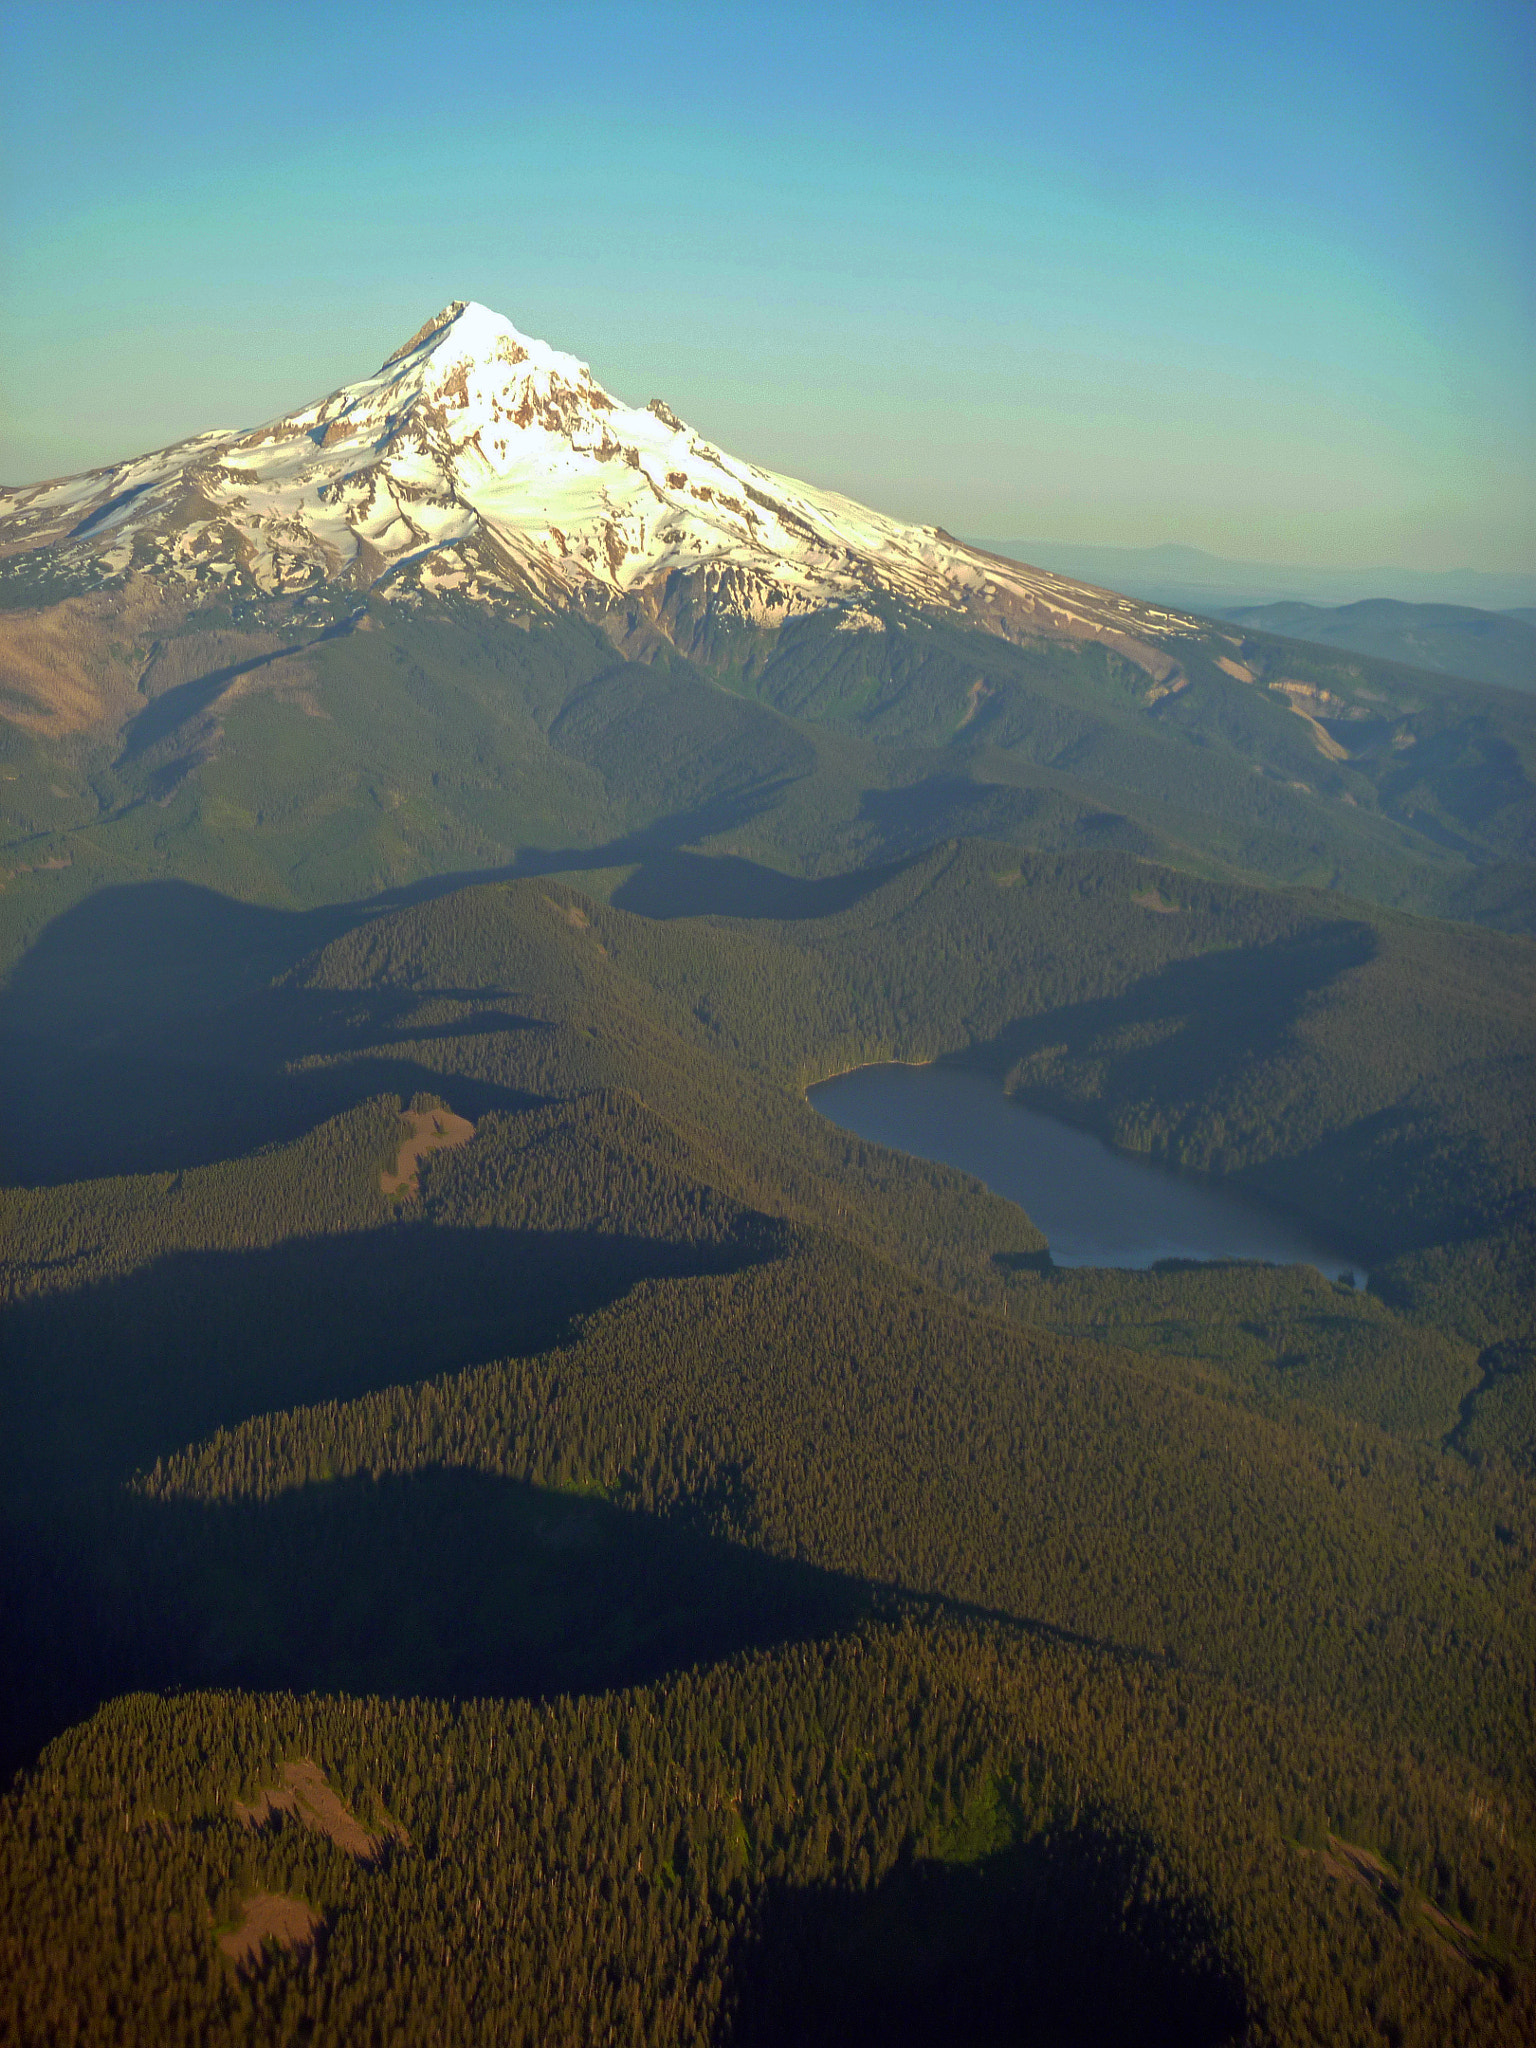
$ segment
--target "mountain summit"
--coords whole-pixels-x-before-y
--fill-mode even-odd
[[[0,551],[95,580],[139,573],[206,591],[287,596],[334,586],[551,606],[623,604],[676,638],[716,615],[773,627],[796,614],[838,607],[850,628],[881,628],[878,599],[947,611],[1009,639],[1044,635],[1109,640],[1159,679],[1176,665],[1155,643],[1190,623],[1160,609],[966,547],[936,527],[911,526],[731,456],[693,431],[659,400],[634,410],[603,389],[585,363],[525,334],[483,305],[454,301],[368,376],[254,431],[217,431],[78,477],[0,492]]]

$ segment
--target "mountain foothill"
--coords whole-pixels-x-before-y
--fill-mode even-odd
[[[0,2038],[22,2041],[1382,2043],[1525,2042],[1536,2028],[1536,1784],[1531,1777],[1536,1379],[1531,786],[1536,695],[1336,644],[1291,617],[1204,618],[1028,566],[747,463],[480,306],[455,302],[369,375],[281,418],[0,495],[0,926],[4,1234]],[[834,1072],[884,1060],[951,1063],[1120,1150],[1285,1212],[1351,1250],[1363,1287],[1297,1265],[1058,1266],[1036,1221],[971,1177],[837,1129],[805,1097]]]

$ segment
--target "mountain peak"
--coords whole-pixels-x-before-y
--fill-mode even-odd
[[[661,400],[633,409],[602,388],[585,362],[521,331],[507,318],[474,301],[451,301],[369,376],[249,432],[210,435],[82,477],[0,494],[0,541],[9,557],[48,549],[64,573],[101,580],[136,572],[213,592],[297,596],[331,586],[374,588],[405,603],[448,592],[489,603],[637,608],[665,633],[694,632],[721,612],[773,628],[792,615],[832,609],[851,630],[884,630],[876,599],[966,615],[981,628],[1009,636],[1063,635],[1111,640],[1161,680],[1176,664],[1147,644],[1183,628],[1166,613],[970,549],[936,527],[908,526],[837,495],[760,469],[703,439]]]
[[[411,355],[425,342],[459,317],[467,308],[468,302],[454,301],[424,323],[410,339],[384,359],[381,370],[385,369]]]

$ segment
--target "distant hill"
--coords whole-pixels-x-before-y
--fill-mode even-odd
[[[1448,604],[1412,604],[1378,598],[1336,608],[1292,602],[1229,609],[1222,615],[1244,626],[1470,679],[1529,691],[1536,689],[1536,613],[1499,613]]]
[[[989,539],[975,543],[1032,566],[1080,578],[1130,595],[1213,615],[1229,612],[1233,607],[1292,602],[1335,607],[1383,597],[1403,602],[1475,607],[1494,612],[1516,612],[1522,607],[1536,607],[1536,575],[1469,570],[1427,571],[1388,567],[1361,570],[1259,563],[1223,558],[1180,543],[1136,549],[1036,539]]]

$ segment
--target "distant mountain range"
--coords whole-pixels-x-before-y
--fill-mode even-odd
[[[1222,615],[1244,626],[1465,678],[1525,690],[1536,690],[1536,627],[1529,614],[1499,613],[1448,604],[1413,604],[1378,598],[1332,609],[1292,602],[1229,609]]]
[[[1478,572],[1474,570],[1424,571],[1391,567],[1363,570],[1259,563],[1221,558],[1189,545],[1165,544],[1148,548],[1109,547],[1036,539],[992,539],[975,543],[999,553],[1145,598],[1210,615],[1230,615],[1234,609],[1289,602],[1321,606],[1343,606],[1374,599],[1468,607],[1500,613],[1536,607],[1536,574]]]

